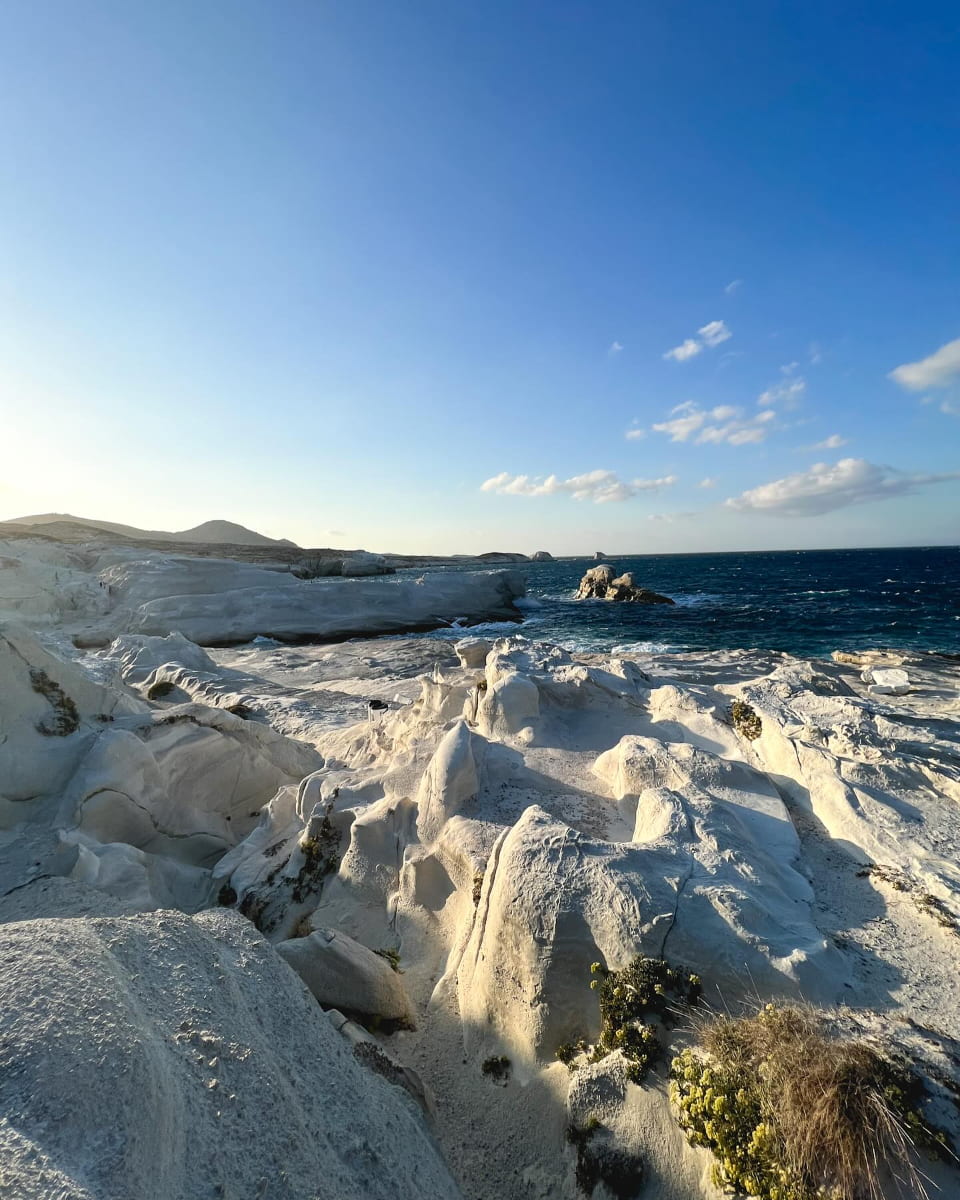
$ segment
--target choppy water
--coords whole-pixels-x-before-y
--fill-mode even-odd
[[[599,601],[573,601],[573,594],[590,561],[580,559],[521,565],[529,584],[522,633],[574,649],[651,651],[750,648],[777,649],[804,656],[828,655],[834,649],[895,648],[960,653],[960,547],[671,555],[654,555],[610,560],[618,571],[633,571],[636,582],[675,599],[675,606],[651,606]]]

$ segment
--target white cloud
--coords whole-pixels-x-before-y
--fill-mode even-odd
[[[743,282],[741,279],[734,279],[724,287],[725,294],[732,295],[742,286]]]
[[[716,347],[729,339],[733,335],[723,320],[716,320],[707,323],[697,331],[699,336],[695,338],[687,338],[679,345],[666,352],[663,356],[664,359],[672,359],[678,362],[685,361],[701,353],[703,349]]]
[[[798,369],[800,365],[796,360],[787,364],[781,365],[780,368],[781,373],[785,375],[791,375]]]
[[[717,479],[710,477],[705,477],[697,486],[703,489],[709,489],[714,488],[717,484]]]
[[[811,365],[819,365],[822,361],[822,352],[818,343],[813,341],[810,345],[808,353]]]
[[[656,479],[637,479],[622,481],[613,471],[595,470],[562,481],[555,474],[542,478],[534,478],[527,475],[512,475],[504,471],[481,484],[481,490],[506,495],[521,495],[534,497],[567,494],[577,500],[597,503],[620,502],[628,500],[643,492],[653,492],[677,483],[677,477],[672,475]]]
[[[686,339],[684,342],[670,350],[663,355],[664,359],[673,359],[678,362],[684,361],[693,357],[699,354],[703,348],[699,341],[695,339]]]
[[[608,350],[608,355],[613,356],[621,352],[624,348],[622,344],[615,340],[611,344]]]
[[[723,320],[714,320],[701,327],[698,332],[704,344],[709,347],[716,347],[733,336]]]
[[[696,511],[680,511],[680,512],[648,514],[647,520],[655,522],[672,523],[693,518],[700,514]]]
[[[669,420],[652,425],[653,431],[667,435],[673,442],[686,442],[692,438],[698,444],[723,444],[738,445],[763,442],[768,432],[765,426],[776,414],[763,412],[744,421],[741,409],[726,405],[718,406],[710,410],[700,409],[688,402],[672,409]]]
[[[769,407],[781,404],[786,408],[792,408],[798,404],[806,389],[806,382],[801,376],[774,385],[758,396],[758,405]]]
[[[646,437],[646,430],[639,427],[630,427],[625,433],[625,438],[628,440],[640,440]]]
[[[849,506],[912,493],[924,485],[960,478],[960,472],[935,475],[905,473],[886,466],[874,465],[862,459],[845,458],[832,465],[821,463],[815,464],[808,470],[757,487],[725,501],[726,506],[741,511],[749,511],[775,515],[804,517],[819,515]]]
[[[960,415],[960,404],[950,400],[945,400],[940,403],[939,409],[942,413],[952,415]]]
[[[916,362],[903,364],[891,371],[889,376],[904,388],[911,391],[920,391],[932,387],[946,387],[960,376],[960,338],[945,344],[928,357]]]
[[[845,438],[838,434],[833,434],[822,441],[813,445],[810,449],[818,450],[822,449],[833,450],[847,444],[849,439]]]

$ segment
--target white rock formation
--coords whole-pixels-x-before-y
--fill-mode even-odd
[[[319,1003],[325,1007],[349,1011],[367,1017],[410,1024],[414,1016],[400,975],[384,958],[337,930],[319,929],[306,936],[275,943],[277,951],[304,981]]]
[[[142,917],[30,921],[0,926],[0,1005],[5,1016],[0,1048],[0,1192],[12,1200],[62,1197],[67,1200],[208,1200],[209,1196],[320,1198],[327,1200],[455,1200],[460,1194],[425,1127],[419,1108],[405,1091],[364,1068],[293,972],[245,920],[232,913],[204,913],[195,918],[164,912]]]
[[[206,902],[210,887],[209,866],[256,825],[261,808],[279,787],[295,782],[324,762],[317,752],[266,727],[223,711],[193,704],[158,707],[143,701],[107,672],[107,683],[78,662],[53,655],[28,631],[8,626],[0,635],[0,834],[6,833],[10,854],[23,847],[18,862],[9,865],[19,882],[40,874],[72,875],[146,909],[166,904],[192,910]],[[49,831],[50,844],[38,859],[19,832],[27,827]]]
[[[89,963],[85,995],[112,998],[120,984],[152,1020],[152,993],[141,991],[126,929],[161,929],[149,944],[179,997],[201,982],[201,999],[181,1018],[205,1029],[233,1019],[238,989],[266,973],[285,1022],[285,1049],[303,1022],[271,975],[280,962],[249,930],[236,952],[234,917],[118,919],[162,903],[194,910],[215,897],[240,909],[295,962],[363,1061],[421,1098],[435,1091],[437,1131],[471,1200],[573,1195],[572,1151],[563,1146],[565,1121],[600,1115],[603,1145],[647,1157],[652,1191],[668,1200],[715,1200],[706,1157],[683,1143],[655,1075],[642,1089],[627,1083],[617,1055],[572,1074],[552,1060],[559,1042],[595,1034],[599,1017],[588,965],[620,968],[641,952],[697,971],[715,1004],[785,995],[845,1005],[844,1016],[955,1078],[960,1004],[960,774],[959,695],[948,659],[841,652],[829,663],[754,652],[633,658],[580,655],[518,638],[391,639],[294,648],[270,641],[206,652],[178,633],[122,635],[101,654],[81,656],[56,630],[37,637],[15,629],[0,638],[0,922],[56,914],[115,914],[113,923],[70,922],[77,948],[42,931],[70,972]],[[62,1149],[51,1089],[41,1093],[41,1121],[15,1126],[46,1158],[11,1150],[18,1180],[42,1168],[66,1196],[120,1194],[74,1166],[90,1138],[85,1127]],[[124,1051],[104,1053],[102,1069],[144,1087],[140,1055],[162,1065],[170,1045],[137,1029]],[[207,1110],[158,1074],[161,1118],[170,1093],[191,1119],[161,1126],[182,1160],[182,1128],[207,1129]],[[341,1013],[409,1013],[414,1028],[372,1041]],[[233,1138],[260,1143],[256,1112],[247,1096],[218,1109]],[[139,1197],[141,1157],[155,1154],[146,1134],[115,1173]],[[218,940],[213,993],[193,948],[196,929]],[[394,581],[279,584],[272,596],[308,588],[396,590]],[[495,1091],[480,1069],[489,1054],[510,1057],[509,1079]],[[258,1194],[245,1173],[260,1144],[241,1154],[238,1195]],[[895,667],[906,673],[910,692],[877,694]],[[143,612],[147,583],[132,570],[126,592]],[[402,977],[372,951],[389,947],[402,955]],[[88,1094],[104,1080],[85,1065],[78,1072]],[[56,1045],[54,1024],[44,1018],[37,1045]],[[159,704],[144,699],[156,682],[174,686]],[[446,1195],[428,1166],[422,1194]],[[123,555],[99,567],[127,580]],[[235,1045],[258,1048],[242,1019]],[[314,1199],[294,1181],[282,1197]],[[111,620],[127,602],[118,593],[108,600]],[[128,1098],[114,1128],[136,1118]],[[733,699],[753,711],[734,725]],[[173,597],[188,611],[203,592]],[[223,711],[240,703],[252,720]]]
[[[13,540],[0,543],[0,570],[4,571],[0,620],[13,619],[35,627],[58,626],[85,646],[102,646],[124,633],[165,637],[177,633],[200,645],[242,643],[262,634],[284,638],[329,638],[437,627],[463,620],[519,619],[514,603],[526,591],[522,575],[510,570],[429,574],[422,585],[408,579],[303,580],[284,568],[272,569],[232,560],[169,555],[121,547],[68,547],[53,543]],[[367,575],[381,572],[378,556],[355,556],[348,573]]]
[[[908,672],[899,668],[866,667],[861,674],[861,679],[870,685],[868,690],[871,695],[904,695],[910,693],[911,687]]]

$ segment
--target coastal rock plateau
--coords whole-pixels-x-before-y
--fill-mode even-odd
[[[259,635],[289,640],[343,638],[348,636],[435,628],[460,622],[520,618],[513,601],[525,594],[524,576],[511,570],[437,573],[417,581],[409,578],[336,580],[301,578],[281,564],[274,568],[229,559],[168,555],[126,546],[66,546],[50,541],[0,541],[0,573],[3,583],[0,619],[18,621],[35,628],[55,628],[83,646],[103,646],[124,632],[163,637],[178,633],[203,646],[243,643]],[[340,565],[343,574],[374,576],[389,570],[380,556],[357,554]]]

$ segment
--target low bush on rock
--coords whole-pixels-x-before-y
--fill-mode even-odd
[[[936,1152],[946,1151],[946,1136],[930,1127],[922,1114],[923,1084],[914,1076],[862,1042],[831,1036],[817,1014],[793,1007],[767,1004],[756,1016],[738,1019],[724,1017],[711,1021],[703,1030],[702,1049],[687,1049],[672,1061],[671,1098],[690,1144],[709,1148],[716,1157],[712,1175],[716,1187],[766,1200],[882,1200],[887,1180],[898,1179],[908,1184],[908,1194],[924,1195],[912,1158],[914,1145]]]
[[[340,835],[330,820],[331,804],[320,819],[312,818],[307,830],[298,842],[303,855],[303,864],[293,885],[292,898],[296,903],[302,903],[311,895],[319,892],[325,878],[338,870],[340,863],[339,849]]]
[[[403,974],[400,968],[400,955],[398,950],[389,947],[377,949],[374,952],[379,956],[386,960],[393,971],[399,974]]]
[[[79,728],[80,720],[78,711],[73,700],[65,694],[61,686],[41,669],[31,667],[30,676],[32,690],[47,700],[53,710],[51,718],[39,721],[36,725],[37,731],[45,736],[54,737],[67,737]]]
[[[733,701],[730,710],[730,720],[736,732],[748,740],[756,740],[762,733],[762,720],[751,705],[744,701],[738,699]]]
[[[170,695],[175,690],[175,686],[170,680],[162,680],[153,684],[147,691],[147,699],[151,701],[162,699]]]
[[[511,1070],[511,1060],[505,1056],[490,1056],[483,1063],[481,1069],[484,1076],[489,1078],[495,1083],[505,1086],[509,1079]]]
[[[621,971],[610,971],[599,962],[592,963],[591,970],[595,977],[589,986],[599,993],[601,1029],[591,1055],[591,1061],[599,1061],[615,1050],[621,1050],[627,1062],[627,1076],[633,1082],[640,1082],[663,1049],[654,1022],[667,1023],[674,1007],[696,1003],[702,991],[700,977],[672,967],[664,960],[639,955]],[[556,1053],[558,1059],[574,1069],[576,1056],[588,1049],[587,1043],[581,1039],[558,1047]]]

